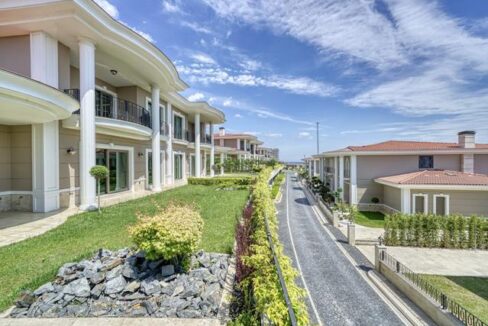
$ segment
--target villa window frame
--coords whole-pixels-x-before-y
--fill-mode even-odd
[[[145,171],[146,185],[146,189],[151,189],[152,185],[150,182],[152,182],[152,181],[149,176],[149,154],[150,152],[152,157],[152,149],[150,148],[146,148],[145,151]],[[160,170],[161,176],[161,184],[163,184],[164,186],[166,166],[165,159],[165,152],[164,150],[160,150],[161,158],[160,162],[161,168],[161,172]]]
[[[167,118],[167,110],[166,105],[165,105],[160,102],[159,104],[160,110],[160,127],[164,121],[167,123],[168,116]],[[152,113],[152,100],[151,98],[146,96],[145,103],[145,108],[151,115]],[[150,106],[151,104],[151,108]]]
[[[437,198],[444,198],[444,215],[442,216],[448,216],[450,213],[450,195],[446,194],[434,194],[433,197],[433,214],[436,215],[437,202]]]
[[[117,115],[118,105],[117,106],[118,100],[118,94],[108,89],[104,86],[98,85],[96,83],[95,87],[95,102],[96,104],[97,93],[96,91],[98,91],[106,94],[111,96],[112,98],[112,106],[111,108],[112,112],[111,116],[106,118],[115,118],[119,115]],[[97,110],[96,105],[95,106],[95,110]]]
[[[134,154],[134,147],[131,146],[115,145],[112,143],[107,144],[101,143],[96,143],[96,147],[95,150],[117,151],[124,151],[128,152],[128,181],[127,179],[128,185],[127,189],[122,190],[114,192],[107,192],[107,194],[111,194],[120,192],[129,191],[134,192],[134,171],[135,167]]]
[[[174,110],[173,111],[172,123],[173,129],[173,135],[175,139],[184,140],[185,140],[185,135],[186,117],[181,113]],[[177,117],[181,118],[182,121],[181,126],[181,138],[176,137],[176,130],[175,117]]]
[[[434,155],[419,155],[418,158],[418,166],[419,170],[424,169],[433,169],[434,167],[435,162],[434,161]],[[429,157],[430,159],[428,163],[430,163],[428,167],[422,166],[422,163],[426,163],[421,159]]]
[[[422,193],[416,193],[412,194],[412,206],[411,204],[412,211],[411,209],[412,214],[416,214],[416,197],[423,197],[424,199],[424,205],[423,214],[428,214],[428,194]]]

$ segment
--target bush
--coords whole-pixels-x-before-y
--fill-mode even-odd
[[[224,177],[204,178],[200,178],[192,177],[188,178],[188,184],[193,185],[218,186],[220,187],[237,186],[247,186],[252,185],[255,181],[255,177],[246,176],[241,177]]]
[[[268,184],[271,168],[266,168],[258,175],[256,183],[253,187],[252,196],[253,209],[251,223],[251,244],[248,255],[240,258],[251,273],[240,282],[239,286],[244,293],[245,308],[233,324],[259,325],[260,316],[264,313],[273,325],[286,325],[290,324],[288,312],[274,262],[272,253],[268,242],[266,230],[266,216],[269,224],[270,233],[275,247],[275,251],[284,277],[287,288],[299,325],[308,325],[308,315],[304,300],[305,292],[295,282],[298,273],[292,266],[290,259],[283,252],[283,248],[278,238],[276,212]]]
[[[372,199],[371,197],[371,202],[375,204],[378,204],[380,201],[378,197],[373,197]]]
[[[91,176],[97,179],[102,179],[107,177],[109,173],[109,171],[107,167],[102,165],[96,165],[92,167],[89,172]]]
[[[139,217],[137,222],[133,226],[129,227],[129,233],[137,247],[145,252],[147,258],[151,260],[163,259],[166,260],[172,260],[183,265],[183,267],[188,267],[190,255],[197,249],[202,236],[203,226],[204,222],[197,210],[193,206],[170,203],[165,209],[159,208],[155,216],[145,216]]]
[[[285,179],[285,175],[283,173],[279,173],[274,180],[271,191],[271,197],[274,199],[276,199],[279,193],[280,188],[283,183]]]

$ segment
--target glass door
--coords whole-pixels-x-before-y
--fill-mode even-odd
[[[181,180],[183,177],[183,155],[181,154],[174,154],[174,171],[175,179],[177,180]]]
[[[129,186],[128,151],[103,150],[96,150],[96,164],[106,166],[110,172],[107,178],[100,180],[100,193],[104,194],[121,191],[128,190]]]

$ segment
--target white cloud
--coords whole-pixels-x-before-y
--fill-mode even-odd
[[[243,116],[241,114],[237,113],[233,116],[236,118],[242,118]]]
[[[310,132],[302,131],[304,132],[299,132],[298,135],[299,139],[300,138],[312,139],[312,136]]]
[[[162,3],[163,10],[169,13],[181,13],[182,11],[181,9],[176,2],[172,1],[163,0]]]
[[[284,135],[281,133],[266,133],[263,135],[269,137],[274,138],[280,138]]]
[[[181,26],[186,27],[198,33],[209,34],[213,34],[213,31],[206,27],[202,26],[199,24],[194,22],[190,22],[183,20],[181,20],[180,23]]]
[[[119,12],[117,7],[109,2],[108,0],[95,0],[95,2],[111,16],[116,19],[119,17]]]
[[[156,43],[154,39],[151,35],[147,33],[142,31],[135,27],[130,25],[127,23],[119,19],[119,12],[118,8],[107,0],[95,0],[96,3],[111,16],[115,19],[119,20],[118,21],[134,31],[143,37],[150,42],[155,43]]]
[[[262,77],[246,71],[237,71],[220,67],[211,57],[201,54],[193,54],[192,58],[197,61],[208,65],[178,65],[177,68],[191,83],[214,84],[219,84],[223,85],[228,84],[251,87],[266,87],[284,90],[290,93],[304,95],[312,95],[326,97],[333,95],[339,91],[335,86],[311,79],[307,77],[299,77],[276,75],[264,76]]]
[[[206,54],[202,53],[195,53],[191,55],[191,58],[194,59],[194,60],[204,64],[215,65],[216,63],[216,62],[213,58]]]
[[[204,99],[205,97],[203,93],[198,92],[193,94],[189,96],[188,95],[188,100],[191,101],[200,101]]]
[[[322,52],[332,56],[346,54],[353,58],[370,63],[375,66],[381,68],[398,66],[407,63],[408,59],[402,51],[401,45],[395,37],[394,25],[375,8],[375,1],[346,1],[326,0],[320,1],[308,0],[302,1],[284,0],[202,0],[219,15],[228,19],[248,23],[259,28],[268,27],[276,33],[288,35],[315,46]]]

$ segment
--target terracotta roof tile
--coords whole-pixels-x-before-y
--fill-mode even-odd
[[[356,152],[367,151],[404,151],[435,150],[454,150],[461,149],[458,143],[430,142],[406,141],[398,141],[392,140],[379,143],[361,146],[348,146],[347,148],[338,150],[339,151],[352,151]],[[476,144],[476,149],[488,149],[488,144]]]
[[[415,172],[397,175],[378,178],[375,180],[404,185],[457,185],[480,186],[488,186],[488,175],[481,174],[467,173],[457,171],[445,170],[424,170]]]

